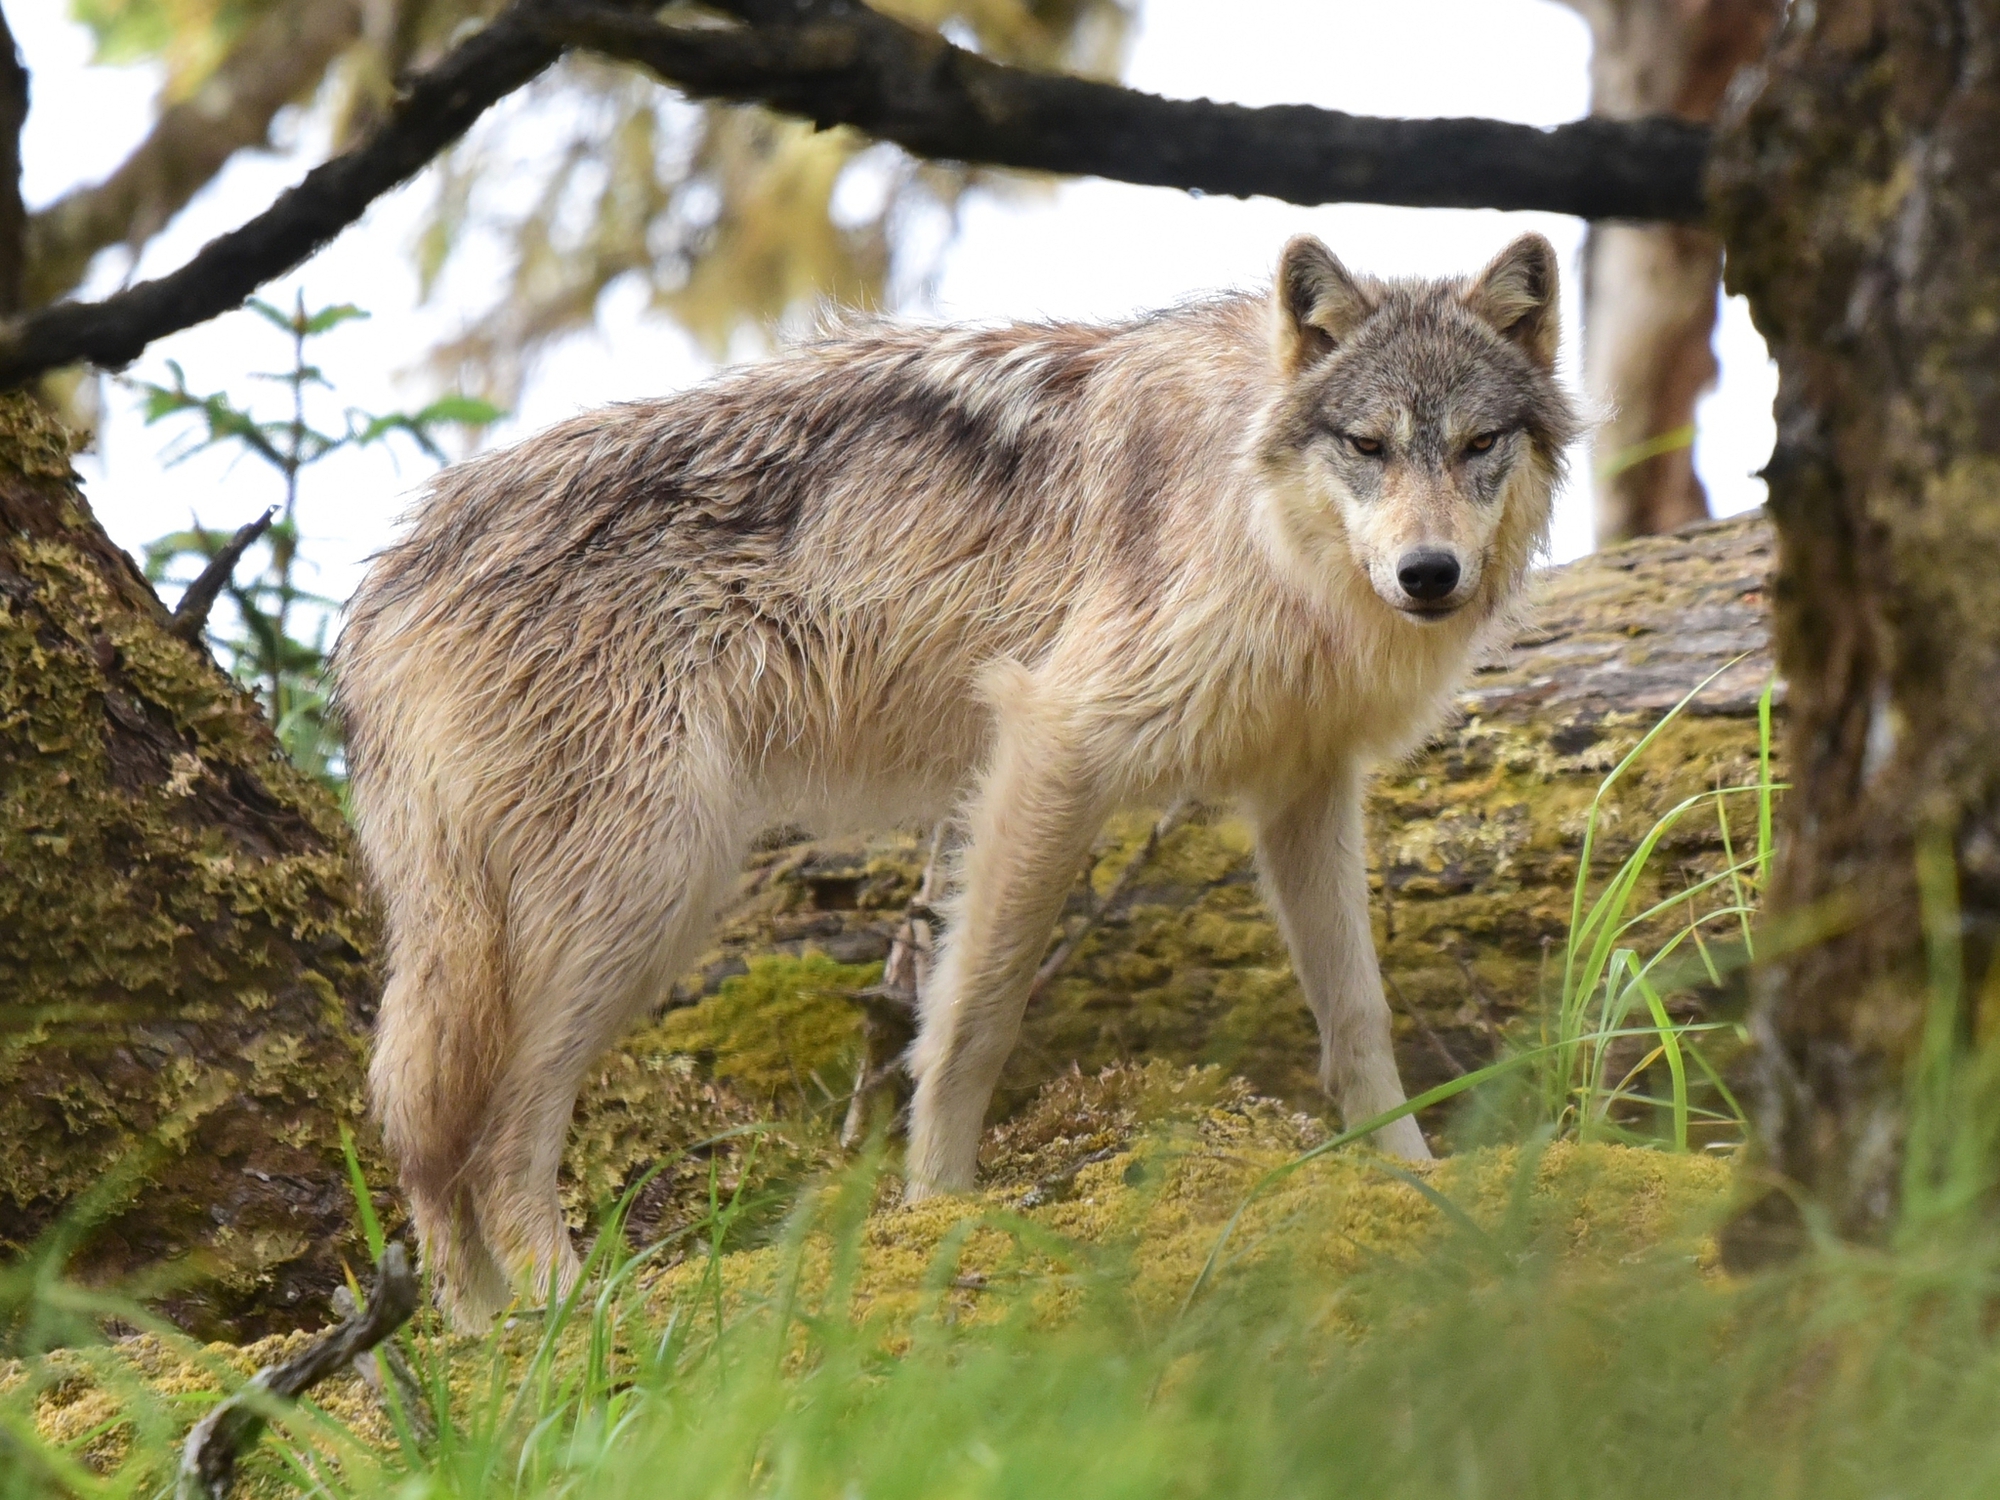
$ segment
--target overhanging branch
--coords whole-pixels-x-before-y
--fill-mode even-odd
[[[724,28],[664,25],[611,7],[574,1],[549,7],[544,25],[565,42],[642,64],[691,95],[764,105],[826,126],[849,125],[926,157],[1310,204],[1357,201],[1410,206],[1539,209],[1595,219],[1698,220],[1705,216],[1702,182],[1707,128],[1675,119],[1582,120],[1550,130],[1485,119],[1399,120],[1361,117],[1305,105],[1250,107],[1199,100],[1174,100],[1096,81],[999,64],[857,4],[820,0],[730,9],[803,13],[803,20]]]
[[[261,284],[295,267],[360,217],[374,200],[408,179],[467,129],[486,108],[539,74],[560,55],[562,44],[525,20],[527,5],[518,4],[415,78],[378,131],[361,145],[320,165],[258,217],[205,245],[184,267],[94,303],[62,303],[0,324],[0,386],[18,384],[43,371],[84,359],[111,369],[130,363],[152,340],[238,307]]]
[[[535,76],[569,46],[639,63],[693,96],[759,104],[827,126],[848,125],[933,158],[1313,204],[1344,201],[1556,211],[1591,218],[1699,220],[1707,130],[1678,120],[1582,120],[1550,131],[1484,119],[1376,120],[1303,105],[1256,107],[1169,99],[1094,81],[998,64],[848,0],[721,0],[744,23],[664,24],[613,0],[519,0],[497,20],[418,78],[368,142],[318,167],[263,214],[205,246],[186,267],[93,304],[62,304],[0,324],[0,387],[80,359],[117,369],[155,339],[235,307],[259,285],[297,265],[464,132],[485,108]]]
[[[73,290],[99,250],[123,242],[136,247],[166,224],[242,148],[266,144],[272,120],[281,108],[309,91],[362,31],[360,0],[283,0],[256,15],[193,95],[165,105],[143,140],[107,178],[74,188],[29,217],[24,306],[42,306]]]

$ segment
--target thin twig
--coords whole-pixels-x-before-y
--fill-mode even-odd
[[[272,524],[278,508],[273,505],[257,518],[239,528],[208,562],[201,573],[185,590],[170,619],[169,628],[175,635],[192,644],[199,642],[216,599],[230,580],[236,566],[249,547],[255,543]]]
[[[923,873],[892,939],[880,983],[854,997],[865,1007],[862,1054],[840,1134],[842,1148],[852,1149],[865,1137],[873,1096],[897,1075],[914,1028],[934,952],[935,903],[941,895],[945,879],[948,822],[942,819],[934,826]]]
[[[184,1446],[176,1486],[176,1500],[224,1500],[233,1479],[236,1459],[261,1433],[273,1400],[292,1400],[324,1378],[345,1367],[390,1336],[410,1318],[417,1304],[417,1285],[404,1248],[394,1242],[385,1249],[367,1305],[287,1361],[260,1370],[245,1387],[216,1406],[190,1432]]]
[[[1455,1077],[1465,1076],[1467,1070],[1450,1051],[1439,1034],[1419,1009],[1409,1004],[1392,975],[1384,969],[1383,976],[1390,993],[1394,995],[1398,1005],[1409,1016],[1435,1052]]]
[[[1083,940],[1128,897],[1139,876],[1150,864],[1164,839],[1190,816],[1194,804],[1183,798],[1169,808],[1155,823],[1142,847],[1126,865],[1103,899],[1092,904],[1082,919],[1043,961],[1030,985],[1028,1004],[1037,1001],[1073,958]]]

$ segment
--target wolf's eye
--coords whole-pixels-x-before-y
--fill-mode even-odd
[[[1377,438],[1348,435],[1348,441],[1357,452],[1365,456],[1379,456],[1383,451],[1383,441]]]
[[[1489,432],[1474,436],[1467,444],[1468,451],[1474,453],[1484,453],[1492,449],[1499,437],[1499,433]]]

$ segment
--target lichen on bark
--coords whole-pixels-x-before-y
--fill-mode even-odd
[[[373,1003],[371,918],[353,879],[342,820],[324,791],[285,760],[255,704],[201,651],[176,638],[145,579],[95,524],[70,469],[66,434],[25,396],[0,396],[0,995],[0,1249],[19,1254],[66,1214],[98,1213],[76,1268],[94,1278],[166,1269],[165,1307],[191,1328],[239,1333],[292,1324],[339,1280],[341,1255],[355,1252],[338,1132],[362,1124],[362,1037]]]

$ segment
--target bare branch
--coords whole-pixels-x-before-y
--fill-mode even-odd
[[[21,193],[21,133],[28,113],[30,79],[4,14],[0,12],[0,315],[11,315],[22,307],[27,226],[27,216]]]
[[[76,287],[97,252],[115,243],[141,244],[165,225],[239,150],[265,143],[275,114],[315,86],[330,64],[361,35],[362,13],[358,0],[288,0],[259,15],[192,95],[163,108],[148,135],[107,178],[72,190],[28,219],[24,302],[0,311],[46,305]]]
[[[1080,923],[1067,933],[1038,968],[1031,984],[1027,1004],[1035,1004],[1068,965],[1086,936],[1105,918],[1121,910],[1143,872],[1149,867],[1163,840],[1182,824],[1194,812],[1194,805],[1183,798],[1162,814],[1150,831],[1144,844],[1127,863],[1104,898],[1091,906]]]
[[[235,308],[260,285],[300,263],[363,214],[374,199],[401,184],[465,131],[486,108],[544,70],[559,54],[562,46],[526,20],[535,0],[518,0],[509,10],[414,79],[378,131],[362,144],[320,165],[258,217],[211,242],[181,269],[94,303],[60,304],[0,324],[0,386],[16,385],[42,371],[85,359],[114,370],[132,361],[151,340]]]
[[[176,1490],[177,1500],[223,1500],[230,1488],[237,1456],[254,1441],[264,1426],[271,1397],[289,1401],[384,1341],[409,1319],[417,1304],[417,1284],[403,1246],[392,1243],[386,1247],[365,1309],[349,1317],[291,1359],[259,1371],[242,1391],[218,1404],[190,1432],[183,1449]]]
[[[462,133],[486,107],[545,68],[565,46],[581,46],[642,64],[693,96],[757,103],[828,126],[845,124],[898,143],[920,156],[1315,204],[1336,201],[1550,210],[1597,218],[1701,219],[1707,128],[1675,119],[1582,120],[1550,131],[1491,120],[1374,120],[1306,106],[1253,107],[1168,99],[1093,81],[997,64],[847,0],[728,0],[726,8],[756,24],[665,24],[646,18],[644,0],[517,0],[498,20],[419,77],[367,143],[324,164],[259,217],[208,245],[183,269],[91,305],[61,305],[0,324],[0,387],[84,358],[116,369],[137,356],[149,341],[234,307],[260,283],[291,269]]]
[[[1172,100],[1114,85],[998,64],[848,0],[738,0],[725,7],[759,23],[751,26],[675,26],[583,0],[563,0],[546,11],[551,32],[567,42],[643,64],[691,95],[763,104],[826,126],[845,124],[902,145],[919,156],[1245,196],[1266,195],[1301,204],[1359,201],[1406,205],[1540,209],[1599,219],[1701,220],[1705,215],[1702,180],[1707,128],[1678,119],[1582,120],[1550,130],[1482,119],[1371,119],[1303,105],[1252,108],[1203,100]]]
[[[239,528],[187,587],[171,616],[169,627],[174,634],[192,644],[199,642],[216,598],[231,579],[235,567],[249,547],[270,527],[278,507],[272,506],[257,518]]]
[[[387,1413],[401,1415],[420,1442],[427,1442],[435,1436],[436,1426],[429,1397],[398,1344],[384,1340],[376,1349],[356,1354],[350,1366]],[[333,1312],[344,1321],[354,1318],[361,1311],[348,1285],[337,1286],[330,1299]]]

